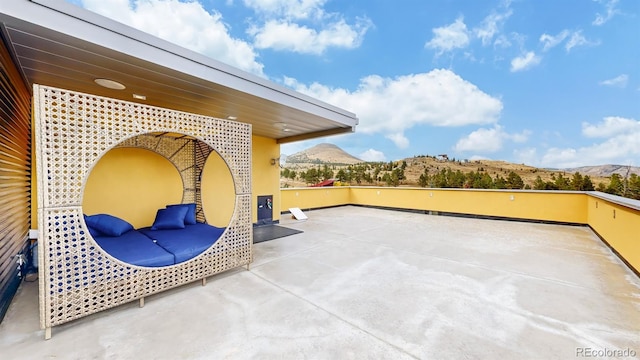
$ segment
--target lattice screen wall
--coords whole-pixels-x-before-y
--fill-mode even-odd
[[[35,85],[34,93],[38,197],[40,308],[41,327],[50,332],[51,327],[57,325],[236,267],[249,264],[252,259],[251,188],[251,128],[249,124],[240,123],[48,87]],[[123,263],[104,252],[89,235],[82,214],[82,195],[89,172],[102,155],[115,146],[135,146],[154,148],[177,165],[185,185],[183,202],[197,202],[200,208],[199,179],[204,162],[212,149],[218,152],[228,165],[234,181],[236,200],[233,216],[221,238],[210,248],[195,258],[183,263],[161,268],[146,268]],[[176,150],[175,144],[141,135],[154,132],[181,133],[201,141],[184,141],[191,151]],[[199,210],[198,219],[204,221],[204,214]]]

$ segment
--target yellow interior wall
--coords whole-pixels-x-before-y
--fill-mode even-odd
[[[213,151],[208,157],[202,172],[201,189],[203,209],[207,223],[219,227],[227,227],[233,215],[236,197],[232,175],[227,165],[217,152]]]
[[[107,213],[121,218],[129,222],[136,228],[152,225],[158,209],[163,208],[168,204],[181,203],[183,191],[182,180],[176,168],[163,156],[148,150],[136,148],[117,148],[109,151],[99,160],[89,174],[85,187],[83,197],[83,212],[88,215],[99,213]]]
[[[257,223],[257,196],[273,195],[273,220],[275,221],[280,219],[281,200],[279,178],[280,180],[280,168],[277,159],[275,165],[271,165],[271,160],[280,158],[280,145],[273,139],[253,135],[252,140],[252,222]]]
[[[640,271],[640,211],[619,205],[601,198],[590,196],[588,198],[588,224],[637,271]]]

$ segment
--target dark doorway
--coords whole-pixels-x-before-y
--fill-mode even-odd
[[[257,211],[257,225],[262,225],[273,224],[273,195],[266,195],[264,196],[258,196]]]

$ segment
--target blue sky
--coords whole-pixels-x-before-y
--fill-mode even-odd
[[[281,152],[288,155],[321,142],[330,142],[367,161],[389,161],[417,155],[447,154],[458,159],[488,158],[544,167],[559,168],[610,163],[640,166],[640,0],[492,0],[478,1],[452,0],[350,0],[67,0],[88,9],[356,113],[360,121],[356,133],[284,145]]]

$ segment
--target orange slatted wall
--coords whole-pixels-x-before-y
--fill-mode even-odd
[[[0,322],[20,282],[15,256],[25,248],[30,225],[31,199],[31,95],[6,48],[4,41],[0,37]]]

